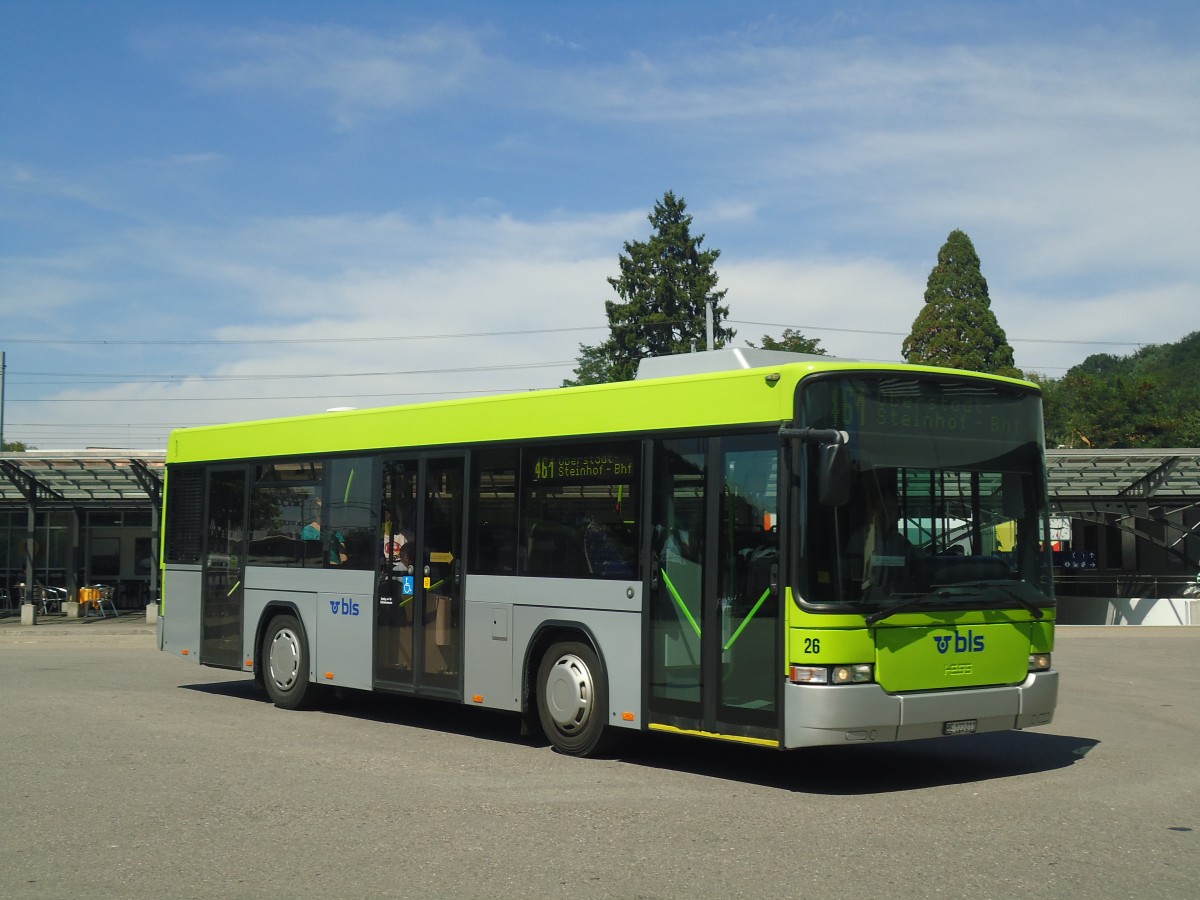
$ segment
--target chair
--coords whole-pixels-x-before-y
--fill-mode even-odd
[[[43,612],[48,615],[52,607],[55,614],[62,614],[63,610],[63,603],[69,599],[70,595],[69,591],[64,587],[53,587],[47,586],[43,588]]]
[[[102,619],[106,616],[104,604],[108,604],[114,617],[118,616],[113,598],[114,588],[101,584],[94,584],[80,590],[81,602],[88,604],[90,608],[96,610]]]
[[[61,604],[67,597],[67,591],[63,588],[51,588],[36,582],[30,589],[26,589],[25,585],[21,585],[23,596],[23,603],[28,603],[40,608],[42,615],[49,615],[52,610],[56,613],[61,613],[62,609]]]

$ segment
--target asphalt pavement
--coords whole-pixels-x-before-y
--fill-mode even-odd
[[[298,713],[274,708],[246,673],[209,669],[158,651],[143,612],[106,620],[43,619],[36,627],[0,618],[0,898],[310,897],[337,898],[738,898],[758,897],[1169,898],[1200,898],[1200,627],[1065,627],[1058,630],[1054,661],[1063,678],[1055,721],[1045,728],[889,745],[821,748],[786,753],[651,734],[613,758],[578,761],[520,733],[516,716],[408,698],[352,693]]]
[[[0,612],[0,637],[31,636],[45,637],[52,635],[78,635],[155,634],[157,625],[147,622],[146,611],[142,609],[135,611],[119,611],[114,615],[111,611],[103,617],[96,615],[73,619],[61,614],[38,614],[35,625],[23,625],[19,612]]]

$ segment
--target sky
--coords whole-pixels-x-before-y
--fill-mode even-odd
[[[43,449],[163,448],[173,427],[554,387],[573,374],[581,346],[606,339],[605,305],[625,242],[650,238],[649,212],[667,190],[684,199],[703,248],[721,251],[715,266],[739,345],[796,328],[836,357],[899,360],[938,251],[952,229],[964,229],[977,248],[995,314],[1023,370],[1057,378],[1095,352],[1128,355],[1147,344],[1174,342],[1200,327],[1200,6],[1182,2],[624,2],[175,2],[0,0],[0,350],[5,356],[3,438]]]

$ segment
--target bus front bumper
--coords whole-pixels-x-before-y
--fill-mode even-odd
[[[1054,670],[1030,673],[1023,684],[969,689],[889,694],[878,685],[784,685],[784,744],[785,748],[853,743],[877,743],[940,737],[950,733],[982,733],[1045,725],[1051,721],[1058,694],[1058,672]]]

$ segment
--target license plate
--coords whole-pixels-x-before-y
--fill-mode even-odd
[[[966,720],[948,721],[943,724],[943,734],[948,736],[950,735],[971,734],[976,732],[977,728],[977,720]]]

